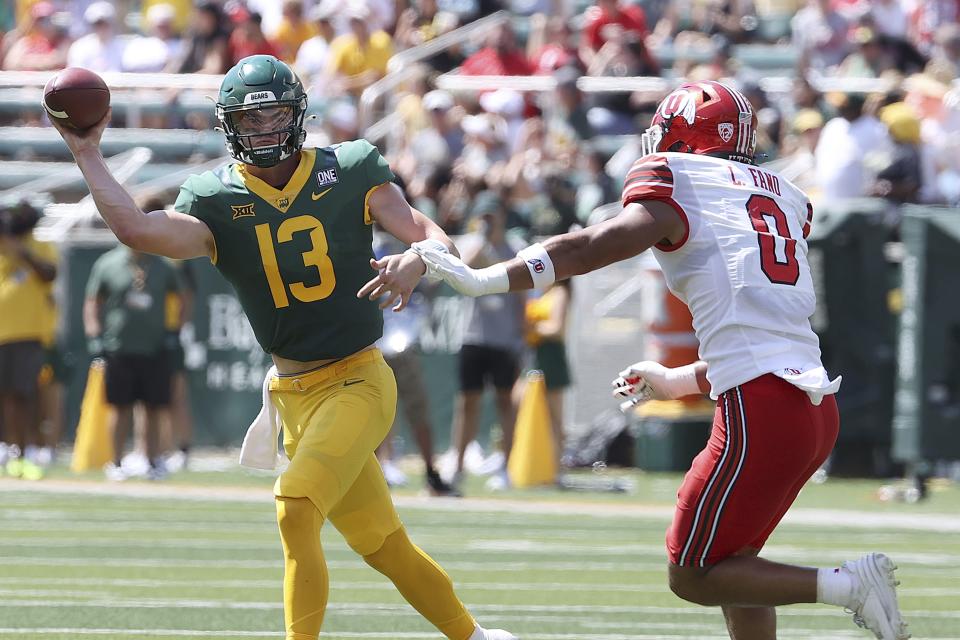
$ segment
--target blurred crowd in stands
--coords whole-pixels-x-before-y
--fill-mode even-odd
[[[308,144],[322,145],[373,134],[413,204],[451,233],[473,237],[472,263],[480,267],[533,238],[589,224],[615,211],[624,175],[639,154],[638,136],[647,126],[658,101],[680,80],[730,80],[750,98],[759,116],[758,158],[809,192],[818,207],[846,198],[879,197],[895,205],[907,203],[960,204],[960,0],[595,0],[414,0],[17,0],[0,6],[0,67],[6,71],[43,71],[78,65],[102,72],[221,74],[246,55],[271,54],[293,64],[308,88],[311,113]],[[456,469],[462,471],[464,446],[476,429],[477,396],[487,381],[496,388],[501,421],[510,424],[517,400],[509,401],[523,347],[562,339],[570,287],[554,293],[556,304],[529,308],[524,322],[522,301],[492,298],[471,308],[463,366],[453,440],[459,451]],[[364,92],[391,72],[390,59],[458,29],[465,34],[451,45],[404,66],[404,79],[380,93],[385,107],[364,117],[374,95]],[[172,108],[142,117],[144,127],[213,130],[213,105],[194,111]],[[479,89],[456,89],[456,76],[522,76],[549,81],[536,90],[520,91],[493,84]],[[5,111],[0,125],[42,126],[43,113],[34,106],[12,116]],[[585,79],[639,77],[667,82],[623,83],[614,91],[595,91]],[[565,363],[547,350],[537,356],[556,360],[553,391],[571,382]],[[473,30],[469,25],[503,9],[508,19]],[[182,91],[156,90],[157,102],[175,105]],[[125,126],[124,111],[114,111],[114,126]],[[464,379],[481,368],[490,375]],[[550,401],[559,414],[558,393]]]
[[[535,237],[587,223],[596,206],[617,200],[619,183],[638,151],[633,135],[643,130],[664,90],[584,92],[582,76],[731,79],[750,97],[760,116],[759,145],[761,157],[820,200],[875,195],[897,202],[960,203],[960,99],[960,0],[638,0],[479,0],[130,0],[115,2],[76,0],[17,0],[15,13],[0,16],[2,67],[7,70],[49,70],[79,65],[99,71],[221,73],[245,55],[270,53],[294,64],[309,90],[317,144],[365,135],[359,99],[364,90],[387,74],[389,58],[504,8],[512,18],[414,64],[405,81],[386,95],[395,123],[379,143],[414,201],[453,234],[467,230],[472,198],[491,189],[506,200],[510,227]],[[552,76],[556,86],[552,90],[523,92],[502,88],[453,92],[435,88],[437,76],[456,70],[460,75]],[[146,120],[145,126],[210,129],[213,109],[192,115],[175,110]],[[819,87],[837,79],[852,79],[837,91],[819,91]],[[178,93],[168,92],[157,99],[175,101]],[[858,79],[875,79],[875,85],[857,85]]]

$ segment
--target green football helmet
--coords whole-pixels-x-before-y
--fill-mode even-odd
[[[216,114],[226,138],[226,147],[231,156],[240,162],[261,167],[271,167],[301,150],[307,135],[303,125],[307,107],[307,97],[301,82],[290,66],[274,57],[267,55],[253,55],[241,60],[227,72],[221,85],[216,106]]]

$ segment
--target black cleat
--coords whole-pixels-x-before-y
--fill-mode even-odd
[[[435,496],[458,497],[462,497],[462,493],[454,487],[445,483],[434,469],[429,469],[426,474],[426,482],[431,495]]]

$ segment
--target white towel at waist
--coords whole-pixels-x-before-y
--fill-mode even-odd
[[[839,389],[843,376],[838,376],[832,380],[822,365],[817,364],[801,369],[792,368],[773,371],[774,374],[807,393],[813,405],[819,406],[824,396],[835,394]]]
[[[268,470],[274,470],[281,460],[278,450],[278,438],[281,427],[278,412],[270,398],[269,385],[271,380],[277,373],[276,367],[272,365],[267,372],[262,386],[262,408],[254,421],[249,427],[244,438],[240,454],[240,464],[247,467]]]

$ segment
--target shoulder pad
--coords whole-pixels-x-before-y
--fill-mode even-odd
[[[626,177],[622,194],[622,202],[625,206],[631,202],[648,199],[652,200],[670,198],[673,193],[674,180],[672,171],[669,166],[667,158],[661,155],[647,155],[636,161],[631,168]]]

